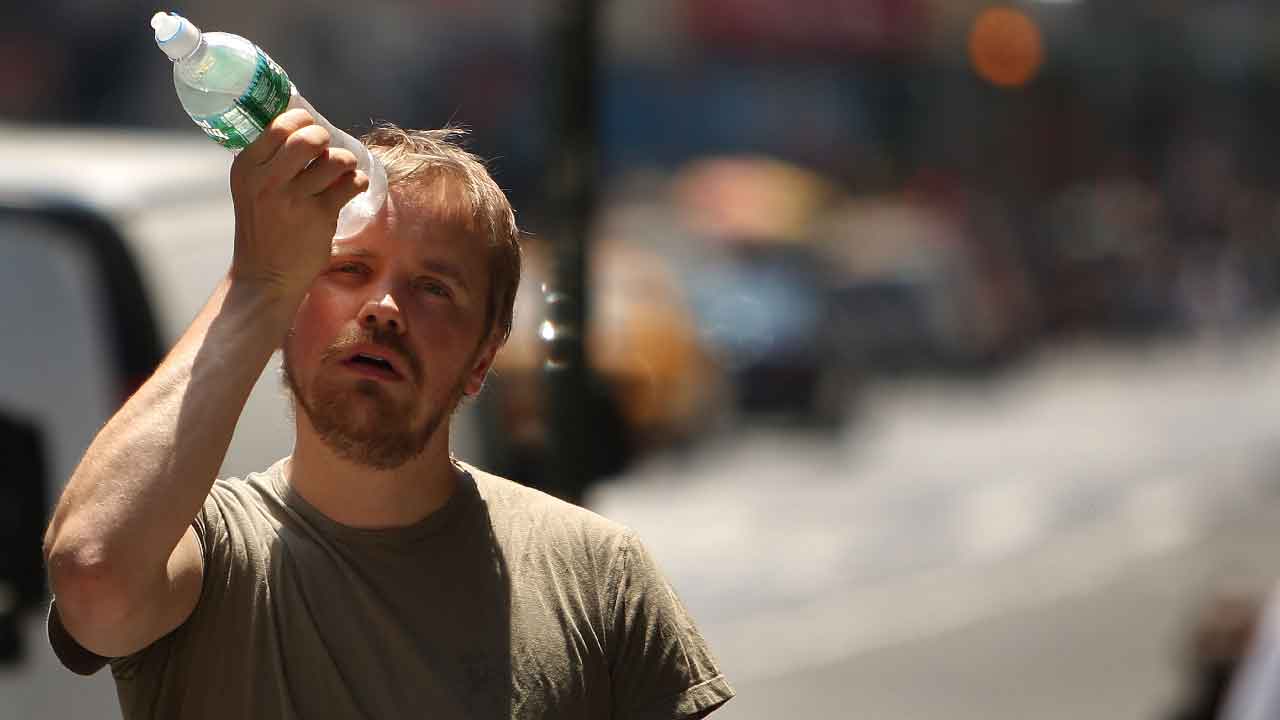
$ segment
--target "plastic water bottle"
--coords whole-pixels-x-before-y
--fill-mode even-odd
[[[158,12],[151,19],[157,44],[174,63],[174,85],[181,103],[190,117],[210,138],[236,153],[255,140],[275,117],[289,108],[304,107],[331,135],[331,146],[347,149],[357,157],[357,167],[369,177],[368,188],[348,202],[339,213],[335,237],[344,238],[358,233],[380,210],[385,200],[387,185],[385,169],[363,144],[348,134],[334,127],[301,96],[283,69],[256,45],[237,35],[218,32],[203,33],[189,21],[174,13]]]

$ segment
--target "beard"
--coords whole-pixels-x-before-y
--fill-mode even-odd
[[[389,393],[379,382],[361,378],[354,383],[322,375],[313,380],[309,394],[299,387],[290,369],[292,365],[286,340],[282,368],[283,379],[293,398],[296,412],[299,406],[323,443],[342,459],[377,470],[388,470],[400,467],[423,452],[449,415],[458,407],[465,392],[466,371],[452,384],[444,403],[430,411],[422,421],[414,422],[419,413],[414,399],[402,400]],[[325,361],[342,356],[347,349],[361,343],[379,344],[395,350],[408,360],[414,379],[420,381],[423,375],[416,359],[398,336],[375,331],[354,330],[339,337],[325,350],[322,357]]]

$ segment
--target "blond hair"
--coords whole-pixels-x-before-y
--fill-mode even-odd
[[[459,142],[465,131],[454,127],[431,130],[406,130],[390,124],[381,124],[365,134],[361,139],[385,165],[389,187],[413,188],[447,194],[469,228],[483,236],[490,251],[490,291],[486,313],[487,337],[497,336],[500,343],[505,343],[512,329],[514,304],[521,273],[520,232],[516,224],[514,212],[505,194],[489,174],[483,162],[476,156],[462,148]],[[442,178],[451,181],[446,185],[437,184]]]

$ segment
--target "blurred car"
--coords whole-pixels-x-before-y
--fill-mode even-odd
[[[0,168],[0,329],[6,338],[6,372],[0,380],[0,417],[4,417],[6,469],[0,500],[5,516],[0,538],[0,649],[4,659],[13,664],[23,659],[21,621],[35,622],[46,597],[41,542],[49,512],[94,434],[125,398],[142,383],[211,292],[230,259],[232,224],[227,178],[230,155],[195,135],[7,127],[0,139],[0,149],[9,161]],[[255,390],[222,470],[239,474],[261,467],[290,447],[288,422],[274,381],[267,372]]]
[[[856,366],[839,356],[828,327],[830,271],[809,240],[809,227],[835,192],[824,179],[807,170],[773,158],[757,156],[726,156],[699,159],[682,168],[672,180],[672,199],[688,235],[687,241],[699,247],[681,260],[680,277],[698,324],[700,337],[729,374],[738,410],[749,416],[778,416],[806,424],[831,427],[841,423],[853,396],[859,372]]]
[[[51,443],[51,475],[67,478],[97,428],[149,373],[208,298],[230,263],[233,220],[227,177],[231,156],[197,134],[64,129],[54,130],[9,127],[0,142],[10,162],[0,168],[0,205],[6,212],[0,243],[7,258],[3,328],[36,341],[19,344],[9,358],[12,371],[0,383],[0,401],[32,418]],[[264,466],[289,447],[290,430],[274,373],[266,372],[254,390],[222,470],[240,473]],[[60,482],[48,493],[51,501],[61,492]]]
[[[855,364],[885,373],[909,369],[958,369],[978,367],[1016,355],[1030,341],[1035,324],[1016,274],[985,261],[967,227],[951,216],[925,204],[897,197],[870,197],[844,203],[814,227],[816,245],[831,275],[828,329],[839,354]]]
[[[691,270],[685,278],[705,343],[714,351],[732,379],[738,410],[750,416],[778,416],[807,424],[834,425],[842,419],[850,388],[846,381],[852,378],[842,371],[852,368],[834,354],[833,338],[827,331],[827,283],[823,267],[806,247],[745,244],[712,263]]]
[[[1084,330],[1146,333],[1171,329],[1177,325],[1179,263],[1164,220],[1168,210],[1156,190],[1131,176],[1113,175],[1092,179],[1087,183],[1067,188],[1045,206],[1045,238],[1038,247],[1037,268],[1047,322],[1054,331],[1070,332]],[[1194,267],[1209,270],[1207,276],[1197,274],[1197,279],[1208,279],[1212,294],[1219,278],[1213,277],[1212,263],[1195,262]]]
[[[651,248],[603,237],[591,245],[589,325],[585,339],[588,362],[587,416],[591,434],[591,475],[601,477],[618,473],[637,457],[656,450],[693,441],[715,419],[722,405],[723,378],[702,343],[678,278],[668,260]],[[551,281],[551,247],[544,241],[533,237],[525,243],[523,278],[517,298],[513,331],[505,349],[498,355],[485,392],[476,400],[487,428],[481,439],[495,468],[521,477],[538,476],[547,469],[549,432],[544,376],[549,349],[542,336],[544,286]]]

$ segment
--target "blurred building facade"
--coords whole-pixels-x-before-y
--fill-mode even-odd
[[[860,377],[886,371],[997,366],[1056,334],[1099,333],[1122,335],[1239,329],[1273,308],[1280,264],[1273,238],[1280,213],[1271,153],[1277,114],[1279,7],[1259,0],[993,3],[963,0],[616,0],[604,7],[600,58],[603,207],[594,245],[592,351],[634,431],[645,438],[681,436],[721,403],[824,418],[823,399],[852,394]],[[359,129],[383,118],[405,126],[465,125],[534,235],[550,227],[540,201],[550,142],[548,116],[555,98],[548,33],[550,0],[376,0],[356,6],[309,0],[275,8],[237,0],[194,0],[177,9],[205,29],[240,33],[280,60],[312,103],[338,125]],[[0,13],[0,120],[16,123],[182,127],[188,124],[172,92],[169,65],[153,46],[147,21],[154,7],[133,1],[53,2]],[[529,293],[519,314],[531,318],[512,340],[511,366],[537,367],[539,295]],[[534,273],[548,260],[543,238],[529,242]],[[751,394],[770,382],[791,388],[788,398]]]

